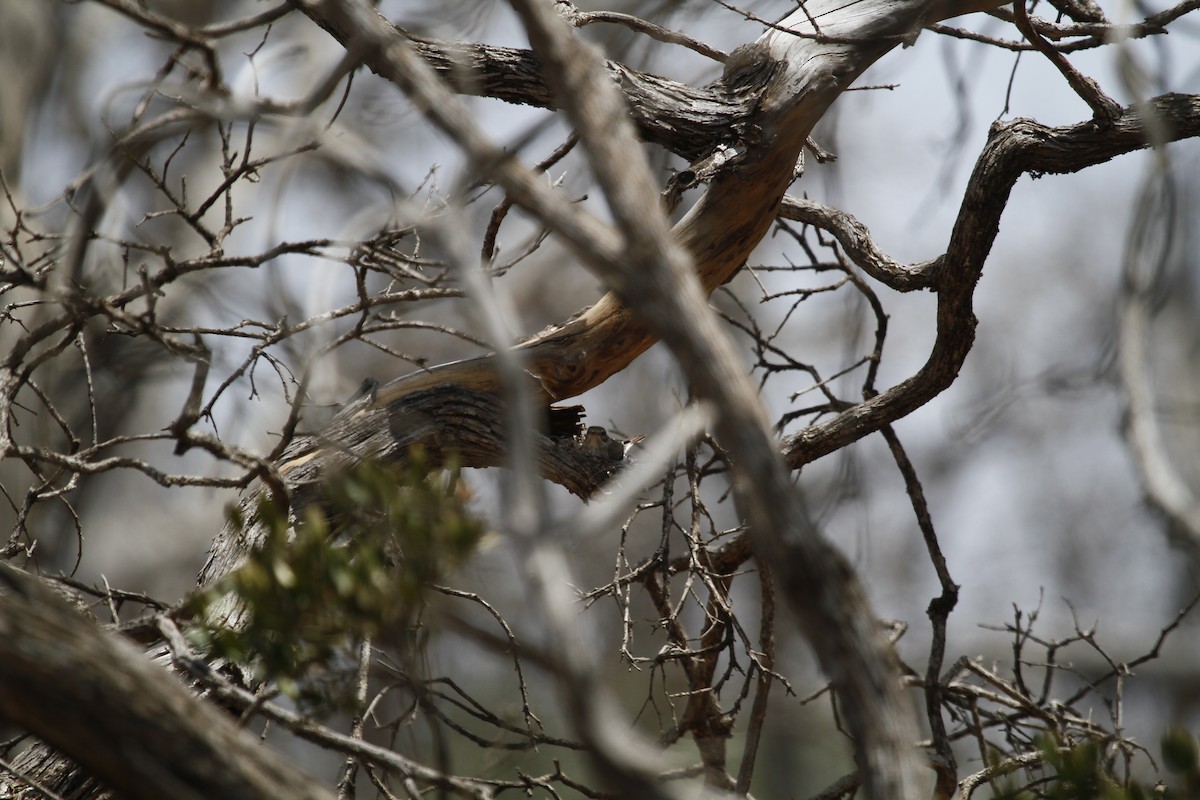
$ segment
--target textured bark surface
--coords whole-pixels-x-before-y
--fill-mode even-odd
[[[812,129],[835,99],[869,66],[890,49],[913,38],[924,23],[995,5],[991,2],[936,3],[890,2],[808,9],[822,20],[821,34],[836,41],[796,37],[775,29],[727,65],[726,79],[708,90],[710,102],[739,111],[736,124],[721,124],[721,136],[702,138],[705,153],[724,145],[730,151],[711,176],[707,190],[672,231],[673,238],[690,255],[705,294],[731,280],[774,223],[787,190],[795,178],[795,167]],[[533,390],[547,402],[573,397],[596,387],[621,370],[658,340],[650,326],[622,304],[617,292],[610,292],[581,314],[522,343],[517,350],[533,380]],[[454,75],[455,86],[481,93],[492,84],[526,87],[531,103],[550,106],[554,100],[536,71],[538,60],[529,53],[479,46],[458,47],[421,40],[412,46],[444,75]],[[362,49],[364,62],[375,72],[406,86],[401,63],[407,42],[404,33],[380,17],[356,17],[346,5],[312,2],[303,9],[344,45],[353,42]],[[405,395],[438,386],[456,385],[479,392],[499,391],[499,377],[491,356],[432,367],[381,386],[373,406],[388,407]],[[690,135],[679,119],[683,107],[674,91],[625,94],[640,134],[647,138],[643,116],[665,122],[672,132],[656,142],[677,150]],[[611,251],[577,253],[582,260],[618,264],[626,260],[618,238],[609,236]],[[780,25],[813,35],[802,11]],[[730,103],[722,99],[749,94],[755,102]],[[369,437],[369,432],[346,431],[354,441]],[[374,416],[359,418],[359,425],[379,425]],[[285,461],[310,455],[291,455]]]
[[[6,566],[0,568],[0,717],[17,724],[77,759],[86,771],[129,800],[206,800],[217,797],[238,800],[285,797],[301,800],[330,800],[334,796],[275,754],[216,707],[197,700],[173,675],[148,660],[143,652],[84,617],[34,577]],[[52,773],[26,773],[44,785],[54,783],[56,796],[73,796],[99,788],[87,779],[75,776],[63,784]]]

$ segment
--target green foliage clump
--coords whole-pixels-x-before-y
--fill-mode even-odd
[[[256,523],[265,533],[261,547],[250,553],[244,565],[195,599],[192,610],[200,624],[191,632],[199,644],[230,662],[250,668],[259,680],[270,681],[290,696],[314,705],[340,704],[349,685],[349,658],[362,638],[401,634],[411,624],[421,605],[423,591],[470,555],[483,533],[482,523],[470,514],[452,488],[458,479],[457,470],[448,470],[449,483],[430,470],[421,452],[414,451],[403,469],[367,462],[325,482],[319,499],[306,505],[301,522],[293,526],[278,506],[266,499],[258,508]]]
[[[1066,749],[1055,739],[1049,738],[1042,744],[1043,766],[1053,771],[1053,775],[1046,780],[1017,789],[1008,789],[997,794],[998,800],[1031,800],[1043,798],[1047,800],[1185,800],[1200,797],[1200,750],[1195,737],[1185,729],[1174,729],[1164,734],[1161,742],[1162,764],[1171,775],[1171,782],[1161,781],[1151,786],[1137,781],[1118,781],[1111,763],[1104,758],[1100,741],[1089,741]]]

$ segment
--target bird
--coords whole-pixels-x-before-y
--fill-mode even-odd
[[[348,418],[369,407],[376,399],[380,383],[376,378],[369,377],[364,379],[356,391],[337,412],[334,418]]]
[[[645,436],[638,435],[626,440],[612,439],[604,427],[594,425],[587,428],[579,444],[580,449],[584,452],[603,459],[614,462],[624,460],[630,448],[644,440]]]

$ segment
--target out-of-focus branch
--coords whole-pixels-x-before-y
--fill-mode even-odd
[[[0,172],[9,186],[16,186],[21,167],[27,121],[33,114],[32,107],[50,76],[54,63],[54,48],[51,44],[61,33],[57,17],[61,10],[53,4],[30,3],[19,0],[0,0],[0,15],[5,21],[0,32],[0,69],[9,77],[0,88],[0,100],[6,112],[0,117]],[[11,209],[6,202],[0,202],[0,220],[7,228]]]
[[[1179,224],[1177,212],[1166,200],[1173,191],[1167,176],[1151,174],[1143,192],[1125,257],[1125,272],[1117,312],[1119,334],[1117,358],[1118,373],[1125,400],[1123,432],[1140,475],[1148,503],[1163,515],[1171,540],[1189,553],[1194,560],[1200,558],[1200,499],[1172,462],[1157,415],[1155,385],[1150,354],[1150,338],[1156,304],[1162,291],[1163,273],[1171,256],[1173,237],[1169,227]]]
[[[593,264],[621,299],[646,319],[675,355],[695,392],[714,403],[717,434],[734,461],[734,484],[743,514],[750,520],[752,541],[760,557],[778,571],[794,611],[799,615],[824,670],[832,677],[855,740],[869,796],[902,798],[922,795],[922,767],[912,749],[916,727],[901,696],[894,663],[888,656],[858,581],[847,561],[816,532],[777,455],[755,391],[707,304],[686,247],[670,234],[650,172],[622,110],[621,98],[601,77],[598,59],[572,39],[544,5],[517,3],[535,49],[548,65],[548,78],[575,125],[626,245],[627,257],[619,264]],[[761,46],[787,59],[777,82],[762,100],[777,113],[767,115],[765,134],[771,156],[786,152],[792,164],[818,115],[843,88],[836,82],[822,84],[818,77],[826,69],[853,76],[889,47],[865,33],[881,33],[878,18],[843,20],[831,9],[822,8],[830,35],[863,38],[863,48],[844,53],[807,40],[779,40],[774,30]],[[769,156],[780,191],[792,176]],[[804,29],[810,9],[785,21]],[[706,198],[721,197],[715,184]],[[702,218],[694,209],[685,222]],[[783,133],[784,120],[795,125]]]
[[[331,800],[334,796],[268,749],[218,709],[196,698],[173,676],[148,660],[142,651],[88,621],[34,577],[7,566],[0,566],[0,715],[39,736],[73,758],[119,794],[133,800],[169,797],[190,800],[219,797],[234,800],[265,800],[284,796],[301,800]]]

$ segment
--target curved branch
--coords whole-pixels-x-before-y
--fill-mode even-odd
[[[1147,503],[1161,514],[1171,541],[1195,559],[1200,558],[1200,498],[1173,459],[1158,415],[1151,342],[1157,304],[1164,292],[1164,274],[1171,249],[1172,227],[1180,224],[1181,216],[1174,207],[1174,190],[1166,175],[1156,174],[1150,176],[1143,190],[1125,258],[1124,277],[1116,311],[1118,325],[1117,370],[1124,401],[1122,432],[1141,478]]]
[[[740,134],[745,116],[751,111],[755,97],[752,93],[730,90],[720,83],[705,87],[697,87],[627,67],[610,59],[605,65],[626,96],[632,116],[642,138],[692,161],[724,142],[732,142]],[[455,92],[466,95],[488,97],[515,104],[558,109],[538,59],[530,50],[421,37],[381,19],[394,39],[406,41]],[[307,14],[351,53],[361,42],[362,29],[347,15],[331,14],[304,8]],[[363,63],[373,72],[387,78],[393,73],[387,53],[370,47],[363,54]]]
[[[794,469],[843,447],[918,409],[947,388],[955,380],[973,343],[976,321],[973,310],[974,291],[999,229],[999,222],[1014,184],[1021,175],[1067,174],[1149,146],[1151,141],[1167,142],[1200,136],[1200,96],[1169,94],[1124,109],[1110,127],[1087,122],[1071,126],[1049,127],[1024,118],[994,126],[972,174],[946,252],[930,264],[932,287],[938,295],[937,336],[926,364],[912,377],[820,424],[815,424],[785,439],[784,450],[788,464]]]
[[[865,68],[898,44],[909,40],[927,22],[995,4],[993,0],[923,3],[910,1],[830,8],[822,22],[821,36],[837,43],[816,41],[802,12],[790,23],[799,35],[791,36],[779,26],[738,55],[731,80],[757,75],[758,92],[753,112],[742,115],[735,129],[755,132],[739,143],[702,197],[673,229],[674,239],[691,255],[704,292],[709,293],[732,278],[773,225],[786,189],[794,179],[794,167],[809,133],[826,110]],[[304,4],[304,12],[358,53],[373,70],[404,88],[419,106],[516,200],[561,235],[585,264],[610,276],[619,274],[629,257],[618,235],[600,221],[572,207],[482,135],[454,102],[448,85],[425,78],[429,54],[371,8],[364,11],[355,4],[312,2]],[[612,292],[577,317],[519,345],[522,356],[544,399],[558,400],[587,392],[621,370],[658,340],[651,328],[632,314]],[[496,391],[498,375],[487,356],[438,366],[401,378],[381,388],[377,403],[385,404],[408,393],[451,382],[479,391]],[[626,93],[631,115],[639,119],[639,99]],[[660,109],[668,93],[655,92],[650,106]],[[466,47],[471,58],[491,50]],[[476,74],[470,63],[465,74]]]
[[[906,292],[934,288],[933,269],[937,261],[928,261],[910,266],[903,265],[890,257],[877,246],[865,225],[849,213],[806,199],[788,195],[782,200],[778,217],[820,228],[832,234],[850,259],[872,278],[897,291]]]

